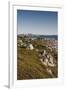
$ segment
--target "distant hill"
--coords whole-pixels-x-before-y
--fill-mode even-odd
[[[24,37],[22,36],[34,38],[38,38],[45,39],[43,38],[51,39],[58,40],[58,35],[43,35],[31,34],[19,34],[18,37]]]
[[[56,35],[40,35],[41,38],[47,38],[52,39],[52,38],[56,40],[58,39],[58,36]]]

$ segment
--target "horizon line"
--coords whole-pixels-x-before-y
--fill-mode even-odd
[[[58,34],[40,34],[28,33],[20,33],[16,35],[24,34],[25,36],[25,34],[28,35],[30,34],[35,35],[57,35],[58,37]]]

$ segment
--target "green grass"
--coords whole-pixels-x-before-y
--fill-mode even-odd
[[[18,65],[17,68],[17,78],[18,80],[27,79],[35,79],[48,78],[52,78],[52,76],[46,72],[46,68],[45,67],[40,61],[38,57],[38,53],[34,50],[27,50],[23,48],[18,48],[18,52],[17,56],[18,54],[17,61],[18,62],[17,65]]]
[[[17,78],[18,80],[33,79],[38,79],[49,78],[53,78],[46,70],[46,68],[41,62],[39,59],[38,54],[39,53],[35,51],[36,48],[40,50],[45,50],[53,56],[57,63],[57,67],[51,68],[51,69],[53,73],[55,78],[56,78],[58,74],[57,75],[58,71],[58,63],[57,58],[58,60],[57,53],[54,49],[51,53],[50,49],[49,49],[46,47],[47,43],[46,41],[36,40],[33,41],[30,42],[33,44],[33,45],[35,49],[33,50],[28,50],[25,48],[20,47],[22,48],[18,47],[17,48]],[[24,44],[25,42],[25,40],[23,39]]]

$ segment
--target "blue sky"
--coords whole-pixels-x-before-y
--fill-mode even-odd
[[[50,35],[57,35],[58,33],[58,24],[57,26],[58,22],[58,13],[57,12],[47,11],[38,11],[24,10],[17,10],[17,33],[20,34],[25,34],[30,33],[35,34]]]

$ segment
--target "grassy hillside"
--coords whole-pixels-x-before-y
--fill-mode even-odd
[[[25,79],[23,80],[28,79],[35,79],[50,78],[54,78],[58,77],[58,54],[55,49],[52,49],[52,51],[47,47],[49,43],[50,44],[47,40],[43,40],[37,39],[33,40],[29,39],[31,40],[26,40],[25,38],[19,37],[18,36],[18,40],[22,40],[23,45],[24,44],[25,44],[29,43],[27,42],[30,41],[30,42],[34,47],[34,49],[32,50],[28,49],[24,46],[17,46],[17,78],[18,80],[22,80]],[[47,52],[47,53],[52,55],[53,57],[54,62],[56,63],[56,67],[47,67],[40,61],[39,54],[36,50],[38,49],[39,51],[46,50]],[[47,68],[51,70],[53,75],[51,75],[51,74],[47,72]],[[19,45],[20,44],[22,43],[17,41]]]
[[[45,67],[41,62],[39,59],[38,54],[35,50],[27,50],[24,48],[18,48],[18,52],[17,56],[18,54],[17,58],[17,62],[18,66],[17,67],[17,78],[18,80],[25,79],[34,79],[47,78],[52,78],[52,76],[48,73],[47,72]]]

